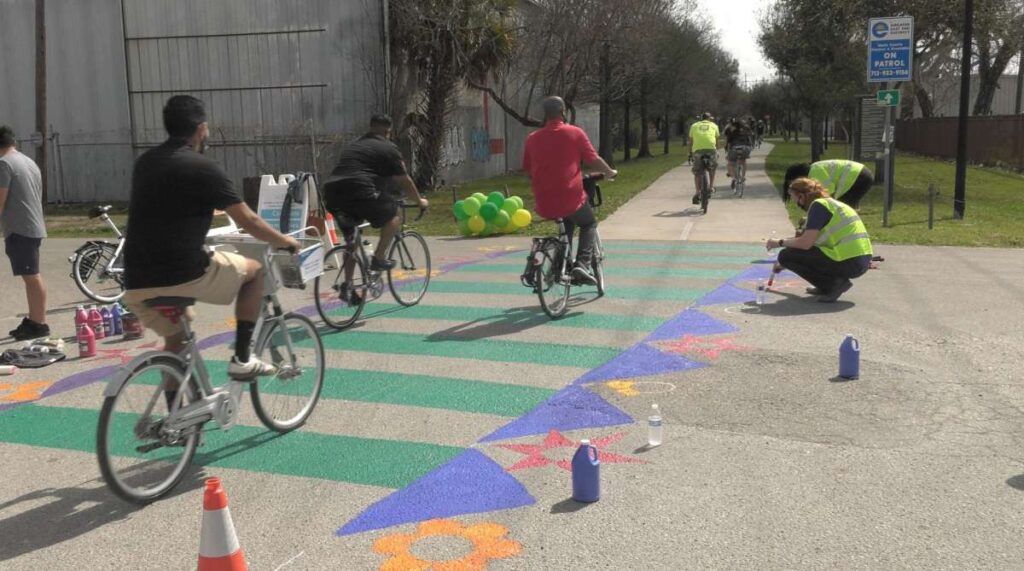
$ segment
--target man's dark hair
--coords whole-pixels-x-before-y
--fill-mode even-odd
[[[190,95],[175,95],[168,100],[163,110],[163,119],[165,128],[168,134],[173,137],[191,137],[202,123],[207,122],[205,107],[202,101]]]
[[[795,180],[799,178],[808,176],[810,172],[810,164],[806,163],[798,163],[790,166],[785,173],[783,187],[783,200],[788,202],[789,198],[789,185]]]
[[[378,127],[383,128],[392,128],[393,123],[391,118],[384,114],[377,113],[377,114],[372,115],[370,122],[371,129],[372,128]]]
[[[15,134],[12,128],[6,125],[0,125],[0,148],[8,148],[14,146],[16,142]]]
[[[704,120],[709,120],[712,118],[712,114],[709,112],[704,112],[703,114],[702,112],[701,119]]]

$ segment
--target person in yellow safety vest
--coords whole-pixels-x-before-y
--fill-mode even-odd
[[[874,183],[873,174],[865,165],[857,162],[845,160],[824,160],[809,164],[805,163],[792,165],[787,170],[784,180],[783,190],[785,194],[784,199],[788,199],[788,188],[792,181],[802,177],[808,177],[821,183],[829,193],[831,197],[857,209],[861,200]]]
[[[851,280],[863,275],[869,268],[873,253],[871,242],[866,229],[858,214],[852,207],[829,196],[827,189],[816,180],[804,177],[795,180],[789,185],[788,193],[799,206],[807,211],[807,224],[802,234],[789,238],[767,240],[766,247],[769,251],[775,248],[783,248],[778,256],[778,264],[794,272],[813,285],[807,289],[808,293],[819,295],[818,301],[829,303],[834,302],[853,285]]]
[[[707,155],[710,159],[710,191],[714,191],[715,174],[717,166],[717,147],[720,134],[718,127],[713,121],[712,113],[706,112],[701,115],[701,119],[692,125],[689,132],[689,149],[692,160],[692,171],[694,175],[695,187],[695,193],[691,201],[695,205],[700,203],[701,181],[704,168],[700,156]]]

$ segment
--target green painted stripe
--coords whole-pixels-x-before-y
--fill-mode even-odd
[[[366,307],[363,316],[367,318],[379,317],[409,319],[424,319],[472,322],[477,326],[483,326],[490,322],[496,325],[513,325],[517,327],[530,327],[540,325],[549,325],[555,327],[570,327],[594,329],[608,329],[628,331],[649,331],[661,325],[666,319],[636,315],[620,315],[593,313],[589,310],[584,313],[570,314],[559,320],[552,320],[545,315],[538,305],[535,310],[520,308],[503,310],[477,307],[453,306],[421,305],[407,308],[397,304],[381,303],[374,302]]]
[[[619,286],[609,282],[606,297],[613,299],[653,300],[662,301],[693,302],[710,292],[712,288],[686,288],[646,286]],[[429,292],[436,293],[463,294],[520,295],[528,295],[536,299],[537,294],[519,283],[510,281],[506,283],[492,282],[460,282],[438,279],[430,281]],[[594,287],[574,289],[573,292],[594,293]]]
[[[695,254],[673,253],[659,254],[640,255],[628,254],[615,254],[605,259],[607,264],[617,264],[635,262],[651,262],[680,265],[685,264],[705,264],[747,266],[755,260],[749,256],[711,256]],[[513,265],[518,264],[521,268],[525,263],[525,257],[519,256],[510,260],[506,258],[501,261],[501,265]],[[764,254],[756,259],[765,259]]]
[[[685,252],[700,252],[711,251],[755,253],[764,252],[764,245],[721,243],[668,243],[612,240],[602,243],[606,250],[636,250],[661,251],[665,250]]]
[[[620,353],[621,349],[602,347],[567,345],[502,340],[498,342],[488,339],[461,339],[445,336],[424,336],[417,334],[372,332],[360,331],[349,333],[331,331],[323,331],[323,343],[326,349],[359,351],[375,353],[461,358],[503,362],[517,362],[547,365],[592,368],[605,363]]]
[[[510,417],[521,416],[554,394],[554,390],[511,384],[421,375],[416,375],[347,369],[328,368],[325,372],[325,378],[321,398],[328,399],[413,406]],[[227,378],[227,361],[207,361],[212,378]],[[152,384],[156,384],[160,381],[154,378]]]
[[[205,443],[196,455],[195,463],[206,466],[227,468],[395,488],[402,488],[464,451],[457,447],[330,435],[300,430],[282,435],[257,427],[236,426],[230,431],[212,431],[204,434]],[[95,453],[95,445],[98,411],[90,410],[26,405],[0,415],[0,441],[32,446]],[[130,434],[134,420],[129,414],[115,420],[119,434]],[[116,455],[139,455],[132,448],[115,450]],[[145,457],[157,457],[159,450]]]
[[[613,276],[618,275],[632,277],[660,278],[667,277],[692,278],[725,279],[735,276],[738,272],[734,269],[680,268],[673,268],[646,266],[634,267],[625,267],[612,264],[605,267],[606,275]],[[455,272],[467,272],[482,273],[489,272],[522,274],[525,265],[499,264],[488,263],[490,264],[473,264],[460,268]]]

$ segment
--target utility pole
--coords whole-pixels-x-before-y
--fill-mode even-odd
[[[46,71],[46,51],[45,0],[35,0],[36,46],[36,99],[35,103],[36,119],[36,131],[41,137],[36,152],[36,162],[41,172],[42,192],[42,202],[46,205],[48,197],[48,184],[47,149],[47,94]]]
[[[1018,60],[1017,83],[1016,97],[1014,114],[1019,115],[1022,113],[1022,98],[1024,98],[1024,47],[1022,47]]]
[[[956,165],[954,199],[954,212],[953,216],[955,220],[963,220],[965,211],[965,196],[967,145],[967,132],[969,111],[972,49],[973,15],[973,0],[965,0],[964,31],[962,45],[961,85]]]

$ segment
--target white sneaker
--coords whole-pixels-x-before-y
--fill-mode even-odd
[[[274,375],[277,371],[277,367],[271,364],[264,363],[255,357],[251,356],[248,362],[243,363],[238,360],[237,356],[232,356],[228,369],[228,374],[231,379],[238,381],[251,380],[257,377]]]

